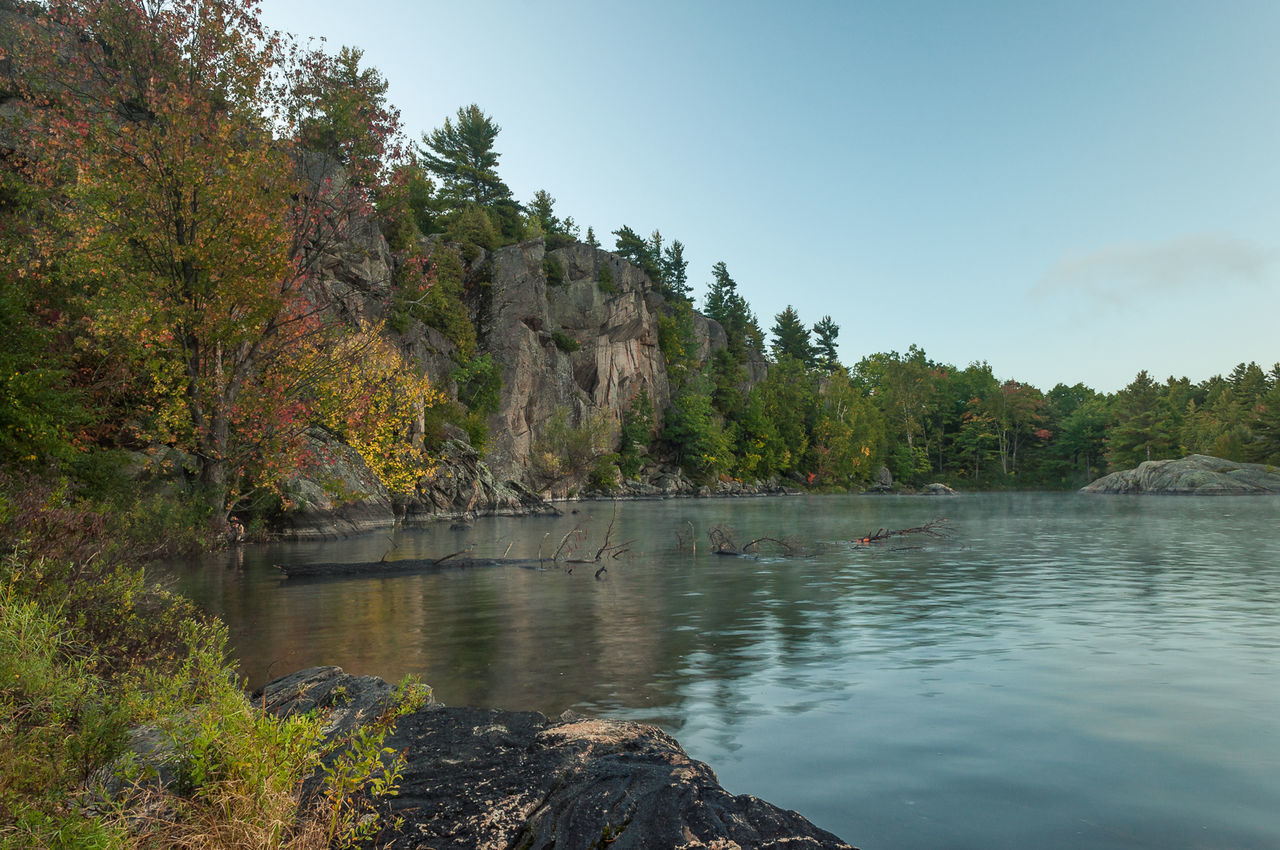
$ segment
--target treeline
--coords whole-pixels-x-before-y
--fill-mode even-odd
[[[176,458],[191,487],[185,505],[219,529],[231,510],[264,516],[288,504],[284,484],[308,455],[307,430],[320,427],[356,448],[393,492],[407,494],[428,473],[445,422],[460,424],[479,446],[500,397],[499,372],[476,333],[487,280],[484,252],[537,237],[551,249],[580,240],[599,246],[596,231],[560,214],[546,189],[521,204],[499,175],[498,123],[472,103],[414,141],[405,137],[382,76],[352,47],[331,55],[307,50],[263,28],[252,3],[8,3],[0,4],[0,107],[0,465],[67,476],[87,493],[125,489],[139,459]],[[985,364],[943,365],[916,348],[840,364],[835,346],[841,329],[826,315],[809,326],[788,306],[766,333],[723,262],[711,268],[701,311],[724,327],[727,342],[704,364],[697,359],[693,287],[683,242],[623,225],[612,232],[614,251],[646,272],[667,302],[659,333],[674,393],[670,409],[656,412],[647,396],[636,399],[608,453],[621,476],[637,476],[654,457],[674,460],[699,479],[788,477],[820,488],[862,487],[885,466],[903,483],[939,479],[964,487],[1066,487],[1140,460],[1200,451],[1242,460],[1276,460],[1277,372],[1242,363],[1228,378],[1154,383],[1143,373],[1125,390],[1107,397],[1081,385],[1043,390],[994,376]],[[386,325],[363,321],[323,282],[336,257],[359,240],[374,219],[394,253],[390,279],[379,289]],[[434,386],[394,340],[419,322],[449,339],[456,365],[447,388]],[[549,256],[543,270],[553,284],[564,273]]]

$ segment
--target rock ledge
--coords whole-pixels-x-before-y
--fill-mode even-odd
[[[1137,468],[1109,474],[1084,487],[1081,492],[1111,494],[1234,495],[1263,495],[1280,493],[1280,468],[1263,464],[1241,463],[1204,455],[1194,454],[1182,459],[1149,461],[1140,464]]]
[[[652,725],[586,718],[568,712],[553,720],[539,713],[444,707],[433,703],[402,719],[386,745],[406,752],[408,764],[401,781],[399,796],[390,799],[377,845],[386,848],[433,848],[517,847],[538,850],[607,847],[623,850],[646,848],[787,848],[791,850],[852,850],[849,845],[800,816],[749,795],[732,795],[722,789],[710,767],[689,757],[675,740]],[[335,666],[308,669],[267,685],[254,699],[280,714],[331,705],[328,695],[339,692],[352,704],[375,703],[387,693],[380,679],[350,676]]]

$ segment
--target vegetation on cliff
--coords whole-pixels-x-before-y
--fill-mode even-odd
[[[412,144],[404,140],[382,76],[351,46],[326,56],[264,30],[250,3],[107,3],[61,0],[46,4],[5,3],[0,260],[4,332],[0,451],[7,466],[66,474],[87,494],[107,491],[166,446],[186,477],[185,497],[219,529],[230,514],[266,516],[290,503],[285,483],[310,451],[304,434],[319,427],[356,449],[392,492],[408,498],[434,468],[433,452],[457,424],[479,448],[501,424],[502,372],[486,335],[494,250],[542,239],[541,272],[549,300],[562,297],[567,272],[556,249],[577,245],[579,227],[543,188],[522,206],[499,175],[498,123],[473,103]],[[875,481],[882,466],[907,485],[936,479],[967,488],[1074,486],[1110,469],[1193,451],[1267,463],[1280,457],[1280,371],[1243,363],[1228,377],[1155,383],[1144,371],[1124,390],[1108,397],[1080,384],[1041,389],[994,375],[985,363],[940,364],[918,349],[870,354],[847,366],[837,360],[838,327],[827,315],[810,325],[790,306],[774,317],[768,335],[723,262],[713,265],[699,317],[683,242],[623,225],[614,230],[614,254],[642,271],[653,295],[667,388],[647,387],[652,428],[620,434],[639,393],[608,412],[613,426],[602,428],[603,410],[568,410],[528,423],[539,460],[525,469],[526,481],[574,478],[600,486],[672,461],[702,480],[782,478],[820,488],[860,488]],[[353,297],[333,280],[373,250],[365,232],[373,221],[387,275]],[[547,327],[554,349],[580,367],[589,354],[571,328]],[[618,296],[617,266],[596,260],[593,274],[601,296]],[[429,349],[451,359],[431,383],[422,351]],[[409,342],[421,328],[435,335],[416,349]],[[707,344],[705,318],[724,331]],[[593,446],[589,463],[567,447]]]

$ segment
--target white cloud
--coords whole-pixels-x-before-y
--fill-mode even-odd
[[[1213,235],[1189,235],[1163,242],[1109,245],[1090,253],[1061,258],[1032,289],[1030,294],[1037,298],[1059,295],[1089,295],[1116,305],[1152,294],[1169,296],[1216,289],[1226,285],[1260,283],[1272,262],[1269,253],[1257,245],[1237,238]]]

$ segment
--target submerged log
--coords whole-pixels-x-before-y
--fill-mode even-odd
[[[538,560],[502,558],[459,558],[447,556],[439,559],[406,559],[390,561],[342,562],[333,562],[306,564],[275,565],[285,578],[315,578],[366,575],[373,576],[384,575],[397,575],[509,565],[534,568],[538,565]]]

